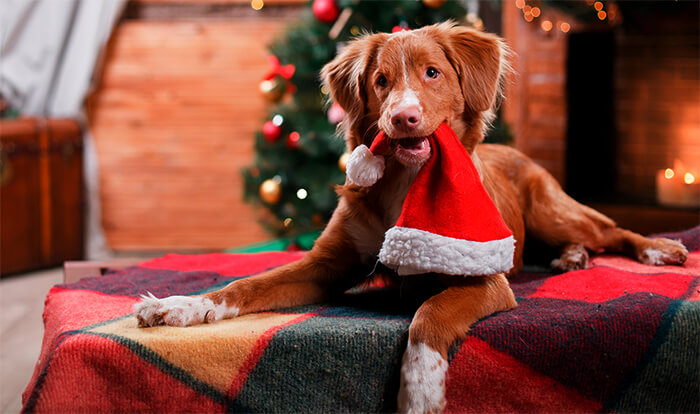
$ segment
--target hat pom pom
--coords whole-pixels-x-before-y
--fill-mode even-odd
[[[347,162],[346,167],[347,177],[351,183],[364,187],[373,186],[383,175],[385,166],[384,157],[380,155],[374,155],[364,143],[355,148]]]

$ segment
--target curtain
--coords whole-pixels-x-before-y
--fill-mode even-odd
[[[113,27],[127,0],[2,0],[0,11],[0,94],[24,116],[67,117],[84,120],[83,103],[94,79],[95,70]],[[86,128],[82,128],[86,132],[84,136],[84,169],[88,204],[86,226],[86,258],[100,258],[108,254],[101,225],[98,184],[98,162],[92,138]]]

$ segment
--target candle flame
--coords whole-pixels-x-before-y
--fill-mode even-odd
[[[665,171],[664,175],[666,179],[670,179],[673,178],[674,174],[674,173],[673,169],[669,168],[668,167]]]
[[[687,184],[691,184],[695,182],[695,178],[693,174],[689,172],[686,172],[684,176],[684,182]]]

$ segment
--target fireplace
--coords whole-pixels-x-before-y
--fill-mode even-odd
[[[627,202],[697,207],[700,202],[697,179],[700,168],[700,42],[698,26],[698,2],[665,2],[639,3],[619,2],[625,23],[613,29],[580,32],[570,35],[567,64],[568,127],[567,131],[566,188],[573,196],[587,201],[604,202]],[[676,198],[660,197],[658,193],[671,188],[681,192]],[[668,169],[673,170],[670,177],[657,178]],[[695,196],[695,203],[688,201]]]
[[[512,64],[516,73],[507,86],[502,115],[513,133],[515,146],[548,170],[573,197],[602,211],[623,226],[642,233],[678,230],[700,224],[700,185],[697,180],[700,173],[700,35],[698,20],[699,2],[603,2],[606,10],[616,8],[618,18],[615,24],[598,21],[580,21],[561,7],[553,7],[552,1],[503,1],[503,34],[514,53]],[[536,18],[527,13],[525,5],[543,8]],[[593,9],[597,2],[561,3],[565,6],[587,4]]]

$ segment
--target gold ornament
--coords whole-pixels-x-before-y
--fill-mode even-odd
[[[345,152],[347,153],[342,154],[338,161],[338,165],[339,169],[343,172],[346,172],[346,168],[348,160],[349,160],[350,154],[350,153]]]
[[[284,82],[278,75],[276,77],[270,80],[264,80],[260,83],[259,88],[262,94],[267,101],[272,102],[276,102],[280,100],[283,96],[285,92],[286,87]]]
[[[428,7],[437,9],[438,8],[439,8],[444,4],[446,0],[422,0],[423,4]]]
[[[279,202],[281,198],[281,186],[279,181],[274,179],[267,179],[261,184],[259,191],[260,196],[263,201],[269,204],[275,204]]]

